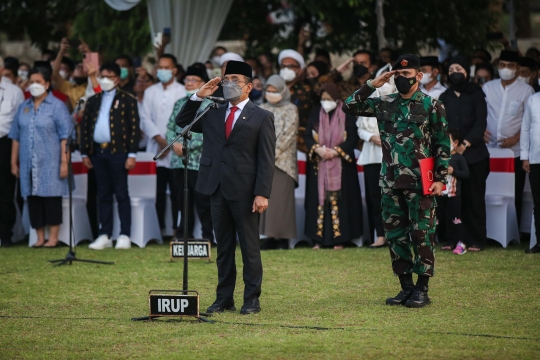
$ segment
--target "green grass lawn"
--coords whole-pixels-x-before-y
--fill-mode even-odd
[[[281,359],[380,359],[540,359],[540,256],[524,254],[525,245],[504,249],[493,245],[481,253],[460,255],[437,251],[436,275],[430,283],[431,305],[423,309],[385,306],[385,299],[399,291],[397,278],[392,275],[388,249],[349,248],[341,251],[301,249],[263,252],[264,276],[261,300],[262,313],[242,317],[239,312],[219,314],[212,317],[214,324],[162,319],[149,322],[132,322],[131,318],[148,314],[148,291],[152,289],[182,289],[182,261],[169,262],[169,245],[150,245],[145,249],[89,251],[86,243],[78,248],[78,257],[116,262],[113,266],[76,263],[72,266],[52,267],[46,260],[64,258],[68,247],[53,249],[31,249],[22,244],[6,249],[0,248],[0,359],[45,358],[49,359],[90,358]],[[213,302],[217,275],[215,261],[190,260],[190,289],[199,291],[203,310]],[[235,300],[237,308],[241,308],[243,286],[240,266]],[[237,248],[237,264],[241,264],[240,252]]]

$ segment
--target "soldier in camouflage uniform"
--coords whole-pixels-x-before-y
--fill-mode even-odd
[[[390,305],[405,305],[409,307],[423,307],[431,302],[427,295],[429,278],[434,275],[434,241],[436,226],[435,212],[436,200],[434,196],[440,195],[446,178],[450,151],[450,146],[443,104],[437,100],[426,95],[418,90],[419,84],[422,74],[419,70],[420,64],[418,57],[411,55],[403,55],[398,60],[391,71],[369,81],[347,99],[343,107],[346,113],[377,118],[382,142],[383,156],[380,180],[382,191],[382,213],[386,238],[390,244],[390,252],[394,274],[399,276],[402,290],[396,297],[387,299],[386,303]],[[435,162],[434,175],[434,183],[431,187],[429,196],[423,195],[419,163],[419,159],[434,157]],[[392,75],[395,75],[395,83],[399,93],[381,97],[368,98],[375,90],[389,81]],[[412,277],[413,272],[418,274],[418,280],[415,287]]]

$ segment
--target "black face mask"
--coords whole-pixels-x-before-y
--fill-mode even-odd
[[[448,79],[450,83],[451,84],[455,86],[459,85],[465,82],[466,79],[464,74],[459,72],[455,72],[455,73],[450,74]]]
[[[358,64],[353,66],[353,73],[357,78],[361,78],[362,77],[366,74],[368,73],[368,68],[362,65],[361,65]]]
[[[395,84],[397,89],[399,93],[404,94],[405,94],[409,93],[411,89],[417,81],[416,78],[417,77],[407,78],[403,76],[399,76],[395,78]]]

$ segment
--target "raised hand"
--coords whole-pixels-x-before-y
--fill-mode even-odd
[[[384,73],[378,77],[371,81],[372,86],[376,88],[378,88],[382,87],[385,83],[389,82],[391,78],[396,72],[397,71],[390,71],[385,73]]]
[[[208,96],[211,96],[218,88],[218,84],[220,83],[221,79],[220,77],[216,77],[207,82],[206,84],[202,86],[200,90],[196,93],[196,96],[200,98],[204,98]]]

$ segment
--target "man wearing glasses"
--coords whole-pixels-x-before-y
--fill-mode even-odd
[[[99,82],[100,86],[103,91],[88,99],[81,124],[81,141],[80,148],[84,164],[88,169],[93,168],[96,179],[100,228],[98,237],[88,248],[95,250],[101,250],[112,246],[113,216],[113,194],[116,198],[120,223],[120,234],[116,243],[116,249],[129,249],[131,245],[130,237],[131,225],[131,207],[128,189],[128,171],[135,167],[136,154],[140,137],[139,122],[139,116],[136,97],[118,88],[121,70],[117,63],[106,63],[101,66]]]
[[[190,124],[194,119],[203,99],[214,94],[221,80],[224,96],[229,103],[207,113],[192,127],[192,131],[203,134],[204,140],[196,189],[199,193],[210,196],[212,219],[216,235],[218,255],[216,260],[218,271],[218,283],[215,302],[207,309],[209,313],[235,309],[233,298],[236,280],[235,248],[238,235],[243,260],[244,298],[241,314],[256,313],[260,311],[259,297],[261,293],[262,275],[262,265],[259,240],[259,215],[266,210],[271,191],[274,169],[276,139],[273,114],[253,104],[249,99],[249,94],[252,89],[252,67],[244,62],[231,60],[227,63],[223,81],[219,78],[212,79],[199,89],[187,102],[176,120],[177,126],[184,127]]]
[[[516,80],[520,72],[519,61],[519,55],[518,51],[501,50],[498,70],[500,78],[487,82],[482,88],[486,96],[488,112],[487,119],[487,128],[484,137],[487,146],[493,148],[498,147],[511,149],[514,153],[515,163],[514,167],[515,175],[515,205],[519,227],[521,217],[522,197],[526,174],[522,167],[520,156],[520,134],[525,105],[528,99],[534,92],[533,88],[527,84]]]

